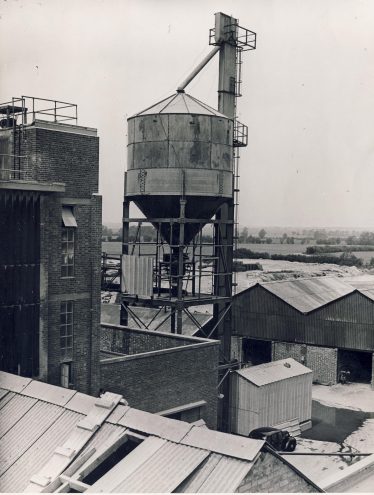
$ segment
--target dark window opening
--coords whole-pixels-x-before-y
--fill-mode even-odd
[[[344,372],[350,372],[347,376],[347,381],[363,383],[370,383],[372,376],[372,353],[368,352],[343,350],[339,349],[338,352],[338,381],[343,371]]]
[[[75,232],[74,228],[68,227],[62,227],[61,261],[61,277],[73,277],[74,275],[75,246]]]
[[[64,359],[72,359],[73,343],[73,332],[74,322],[73,305],[73,301],[63,301],[60,306],[60,343],[61,357]]]
[[[92,485],[95,483],[131,452],[141,443],[131,439],[127,439],[116,451],[109,455],[107,459],[106,459],[89,474],[82,480],[85,484]]]
[[[266,341],[254,339],[243,338],[242,343],[242,357],[243,363],[249,364],[254,366],[255,365],[271,362],[272,352],[272,347],[270,341]]]

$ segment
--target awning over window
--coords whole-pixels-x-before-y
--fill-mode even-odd
[[[73,213],[73,208],[70,206],[62,206],[62,222],[65,227],[77,227],[77,223]]]

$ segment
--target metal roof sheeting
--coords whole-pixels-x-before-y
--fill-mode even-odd
[[[374,301],[374,289],[359,289],[359,292],[370,299]]]
[[[26,386],[22,392],[22,394],[51,403],[57,405],[64,406],[76,393],[77,391],[57,386],[34,380]]]
[[[119,491],[118,488],[125,479],[130,476],[145,462],[155,454],[162,446],[166,444],[166,440],[155,437],[149,437],[142,441],[137,448],[133,450],[110,470],[106,473],[95,483],[92,486],[87,492],[98,492],[102,491],[109,492],[115,492]]]
[[[4,394],[0,400],[0,411],[15,395],[15,393],[13,392],[7,392],[5,395]]]
[[[0,388],[17,393],[19,393],[32,381],[30,378],[26,378],[15,375],[1,371],[0,372]]]
[[[87,415],[88,413],[94,405],[97,400],[97,398],[81,393],[77,392],[65,405],[64,407],[72,411]]]
[[[124,406],[126,405],[119,404],[114,410],[108,417],[106,421],[110,423],[118,423],[121,418],[126,414],[130,408],[129,406]]]
[[[198,490],[198,493],[230,493],[235,492],[238,487],[253,466],[253,464],[242,460],[234,459],[227,457],[222,457],[213,470]]]
[[[0,478],[0,492],[20,492],[24,490],[28,484],[31,477],[40,470],[49,459],[58,445],[62,445],[78,421],[82,419],[82,415],[66,410],[63,414],[54,421],[51,425],[9,468]]]
[[[138,431],[151,435],[143,439],[138,435],[139,444],[130,442],[129,446],[134,448],[108,471],[102,466],[104,474],[86,491],[91,492],[184,492],[188,491],[203,492],[234,492],[250,470],[265,442],[219,432],[137,410],[118,404],[121,395],[107,393],[101,398],[92,400],[79,394],[69,398],[65,388],[57,392],[55,387],[29,386],[20,395],[10,392],[3,397],[3,401],[9,396],[9,400],[3,407],[9,417],[4,424],[4,433],[0,441],[0,491],[57,491],[62,487],[58,476],[65,471],[78,479],[85,476],[107,458]],[[62,406],[46,402],[50,400],[66,404]],[[20,388],[20,383],[16,380],[10,385]],[[40,396],[30,398],[26,393]],[[82,414],[70,409],[88,412]],[[89,404],[93,404],[91,409],[87,411]],[[43,392],[47,392],[48,397],[44,397]]]
[[[130,408],[118,422],[118,423],[131,429],[160,437],[171,441],[178,442],[186,435],[191,428],[191,424],[180,421],[167,418],[150,413]]]
[[[189,433],[181,441],[182,444],[188,445],[233,457],[249,461],[253,461],[261,449],[264,443],[262,440],[255,440],[240,436],[236,436],[221,432],[204,429],[197,427],[192,427]]]
[[[313,374],[312,370],[299,363],[291,358],[275,361],[245,368],[234,372],[238,374],[250,382],[258,386],[262,386],[271,383],[306,374]]]
[[[9,393],[8,391],[0,388],[0,400],[6,395]]]
[[[0,476],[9,469],[11,465],[15,463],[34,443],[37,439],[41,437],[63,412],[64,410],[56,405],[38,401],[29,410],[0,440]]]
[[[262,283],[258,284],[302,313],[307,313],[323,306],[333,301],[350,293],[354,292],[355,289],[351,286],[334,277],[316,277],[308,279],[300,279]]]
[[[0,439],[31,409],[38,400],[18,395],[16,395],[1,409],[0,434]]]
[[[137,116],[159,114],[185,114],[208,115],[213,115],[227,119],[229,118],[208,105],[185,93],[176,93],[140,112],[133,116],[133,117]]]
[[[204,482],[214,469],[218,463],[222,459],[222,455],[214,453],[211,453],[189,477],[174,491],[177,493],[197,493]]]
[[[104,423],[101,427],[85,446],[77,457],[78,459],[82,457],[89,451],[94,447],[96,451],[100,449],[103,445],[106,442],[110,439],[117,439],[121,433],[125,432],[127,429],[121,426],[108,423]]]
[[[131,474],[122,481],[115,489],[116,492],[147,493],[169,493],[173,491],[180,485],[182,481],[194,471],[209,454],[208,451],[167,441],[151,457],[144,462]]]

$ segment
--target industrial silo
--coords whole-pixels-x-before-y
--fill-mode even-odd
[[[185,214],[186,219],[202,220],[200,225],[198,222],[185,224],[184,243],[188,244],[203,225],[205,220],[212,218],[217,210],[233,193],[233,121],[216,110],[183,92],[178,92],[128,119],[128,165],[126,195],[127,199],[133,201],[148,219],[180,218],[180,198],[186,199]],[[171,234],[170,223],[154,223],[167,243],[177,244],[179,240],[179,227],[176,223]]]

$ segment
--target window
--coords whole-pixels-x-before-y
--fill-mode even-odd
[[[74,277],[74,267],[75,245],[75,232],[74,228],[68,227],[62,227],[62,253],[61,276],[64,277]]]
[[[75,242],[75,228],[77,227],[77,223],[73,211],[73,207],[69,206],[62,206],[62,241],[61,252],[62,256],[61,263],[61,277],[73,277],[74,275]]]
[[[60,311],[60,348],[64,356],[72,353],[73,345],[73,302],[71,301],[61,302]]]
[[[71,363],[65,363],[61,364],[61,378],[60,383],[62,387],[69,388],[69,386],[72,382],[72,368]]]

